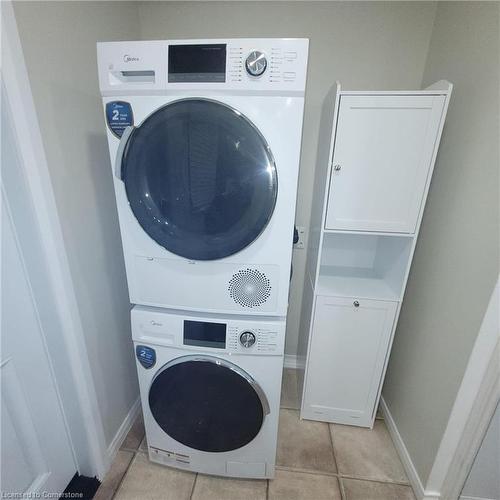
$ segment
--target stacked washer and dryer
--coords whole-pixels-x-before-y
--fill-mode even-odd
[[[308,49],[308,39],[233,39],[98,43],[98,65],[130,298],[132,330],[150,460],[183,469],[224,476],[270,478],[274,473],[297,182],[298,176]]]

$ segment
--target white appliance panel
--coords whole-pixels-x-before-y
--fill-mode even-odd
[[[152,461],[181,469],[224,476],[262,478],[272,478],[274,473],[277,439],[285,328],[285,322],[259,319],[247,317],[243,320],[221,315],[199,315],[181,312],[169,313],[153,308],[137,306],[132,311],[132,328],[135,349],[146,347],[155,350],[155,364],[150,368],[146,368],[137,360],[137,366],[148,446],[149,457]],[[152,384],[164,366],[193,355],[206,356],[234,365],[256,383],[269,408],[258,433],[248,444],[237,449],[215,453],[204,451],[187,446],[172,438],[160,427],[151,410],[149,397]],[[213,348],[185,345],[183,339],[183,321],[200,321],[227,324],[227,348]],[[253,331],[258,338],[254,346],[247,348],[237,345],[239,337],[244,331]]]
[[[227,95],[207,96],[236,109],[247,117],[258,129],[266,139],[275,160],[278,182],[278,193],[274,212],[265,229],[255,241],[239,252],[223,259],[214,261],[191,261],[170,252],[150,238],[140,226],[130,208],[123,181],[114,176],[114,182],[131,302],[151,306],[234,313],[249,310],[231,299],[227,292],[228,282],[234,274],[247,268],[257,269],[271,280],[271,295],[266,303],[251,310],[252,314],[285,316],[287,310],[293,233],[293,215],[296,198],[300,152],[303,99],[296,97],[279,97],[249,96],[245,98]],[[137,126],[159,107],[191,94],[183,94],[169,97],[149,96],[127,96],[121,99],[131,102]],[[120,140],[108,132],[110,158],[113,169]],[[114,99],[105,97],[104,104]],[[283,125],[277,127],[277,122]]]
[[[308,49],[308,39],[234,39],[153,41],[115,42],[98,43],[98,60],[100,89],[103,95],[117,95],[134,93],[150,95],[167,91],[185,90],[196,91],[202,88],[208,90],[243,92],[254,91],[272,93],[295,93],[303,96],[305,87]],[[198,44],[226,44],[226,77],[224,82],[168,82],[169,45],[196,45]],[[252,77],[245,69],[245,60],[255,49],[264,54],[268,65],[265,73],[259,78]]]
[[[110,112],[119,114],[124,109],[125,120],[116,128],[108,126],[108,139],[126,268],[131,303],[186,310],[285,317],[287,311],[292,251],[293,228],[300,154],[308,46],[307,39],[231,39],[227,40],[189,40],[98,43],[99,86],[103,97],[105,119],[110,122]],[[274,209],[267,223],[251,243],[234,253],[211,260],[191,260],[169,251],[147,234],[134,214],[124,183],[120,178],[122,151],[126,140],[120,141],[121,134],[130,123],[139,131],[142,123],[161,108],[185,99],[211,101],[231,108],[248,119],[265,141],[274,160],[277,176],[277,191]],[[169,53],[180,46],[225,47],[225,81],[171,81]],[[261,76],[254,76],[246,70],[246,61],[266,65]],[[253,299],[241,295],[241,290],[250,290]],[[235,283],[240,283],[239,293],[234,291]],[[220,78],[218,74],[206,78]]]

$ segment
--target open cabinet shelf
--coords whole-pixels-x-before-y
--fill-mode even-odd
[[[360,298],[377,299],[395,301],[399,300],[399,293],[392,289],[384,279],[376,275],[374,271],[368,269],[346,268],[330,266],[321,266],[320,273],[316,288],[316,295]]]
[[[374,299],[396,301],[400,300],[412,244],[412,239],[407,237],[368,234],[324,233],[320,270],[316,286],[316,295]]]

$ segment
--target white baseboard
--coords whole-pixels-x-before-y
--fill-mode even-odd
[[[429,500],[440,499],[439,495],[429,494],[425,492],[424,487],[415,467],[407,450],[404,442],[398,430],[395,422],[383,397],[380,398],[380,408],[384,417],[386,425],[407,475],[417,500]]]
[[[475,497],[463,495],[462,494],[459,498],[459,500],[496,500],[494,499],[487,498],[481,497]]]
[[[126,437],[132,426],[139,414],[141,410],[141,401],[139,396],[133,404],[125,418],[119,428],[113,439],[108,447],[107,452],[109,462],[109,466],[112,463],[119,449]]]
[[[302,360],[297,357],[299,356],[286,354],[284,356],[284,366],[285,368],[298,369],[304,369],[305,367],[305,362]]]

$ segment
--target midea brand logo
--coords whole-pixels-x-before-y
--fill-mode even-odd
[[[124,62],[128,62],[139,61],[139,59],[138,57],[134,57],[126,54],[123,58]]]

